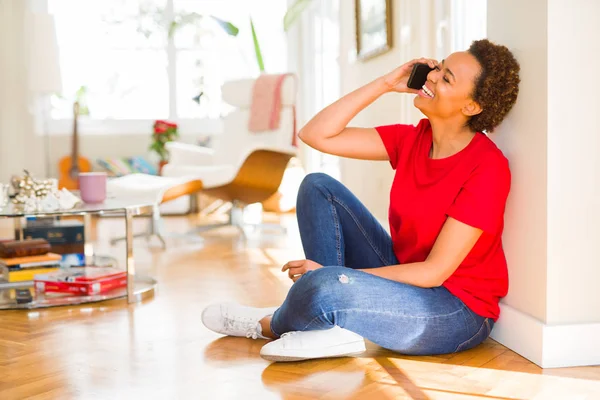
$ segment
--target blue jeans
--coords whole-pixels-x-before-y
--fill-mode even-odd
[[[458,298],[443,287],[422,288],[390,280],[357,270],[398,264],[392,245],[391,237],[373,216],[350,191],[339,182],[325,174],[308,174],[300,187],[297,203],[297,215],[305,257],[327,267],[305,273],[291,288],[283,304],[273,315],[271,325],[272,332],[278,336],[286,332],[329,329],[336,325],[354,332],[384,348],[404,354],[417,355],[445,354],[469,349],[479,344],[489,336],[494,324],[493,319],[485,318],[474,313]]]

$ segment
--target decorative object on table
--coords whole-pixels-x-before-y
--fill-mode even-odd
[[[374,57],[389,51],[392,47],[392,17],[391,0],[355,0],[355,7],[356,43],[357,57],[362,60],[367,60]]]
[[[80,197],[85,203],[92,204],[96,204],[103,203],[106,198],[107,176],[106,172],[86,172],[79,174]]]
[[[48,293],[70,293],[80,295],[93,295],[105,293],[114,289],[125,287],[127,284],[127,276],[126,271],[116,268],[108,267],[85,266],[87,267],[77,267],[36,276],[34,280],[34,286],[37,292]]]
[[[71,155],[61,158],[58,165],[60,177],[59,180],[59,187],[68,189],[69,190],[77,190],[79,187],[78,174],[84,172],[91,172],[91,164],[88,159],[79,155],[78,128],[78,120],[80,113],[80,104],[78,100],[73,103],[73,130],[71,151]]]
[[[82,200],[64,188],[58,191],[58,183],[56,179],[37,179],[31,176],[26,169],[23,176],[13,176],[11,182],[14,194],[13,203],[17,208],[26,212],[55,211],[61,209],[71,209]]]
[[[12,177],[11,182],[15,195],[15,197],[12,202],[16,204],[21,203],[25,203],[26,200],[31,197],[36,197],[43,198],[57,188],[57,181],[54,179],[36,179],[26,170],[24,170],[25,175],[20,177],[16,176]]]
[[[51,249],[50,243],[47,240],[39,238],[40,239],[17,240],[2,242],[0,242],[0,258],[11,258],[33,256],[47,254]]]
[[[82,201],[65,188],[64,188],[59,191],[57,196],[59,204],[59,209],[64,209],[64,210],[73,208],[76,205]]]
[[[165,146],[166,143],[174,140],[179,137],[178,128],[177,124],[162,120],[156,120],[153,126],[152,141],[149,149],[156,152],[160,158],[159,165],[159,175],[162,168],[168,161],[168,151]]]

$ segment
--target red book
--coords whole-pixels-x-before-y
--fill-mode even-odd
[[[66,270],[71,272],[67,278],[66,276],[66,280],[72,282],[90,282],[112,278],[126,277],[126,271],[119,269],[111,267],[99,267],[90,266],[78,268],[77,267]]]
[[[40,278],[46,281],[67,282],[93,282],[106,279],[111,279],[115,278],[126,277],[126,271],[112,267],[104,267],[87,266],[83,267],[74,267],[63,269],[54,273],[47,274]]]
[[[47,280],[44,280],[44,275],[37,275],[34,281],[34,286],[37,291],[43,293],[70,293],[80,295],[95,295],[105,293],[115,289],[125,287],[127,284],[127,276],[108,278],[94,281],[80,282],[74,282]]]

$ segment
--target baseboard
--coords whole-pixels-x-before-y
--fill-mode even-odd
[[[543,358],[543,348],[542,344],[544,324],[540,321],[512,307],[505,304],[501,304],[501,311],[500,318],[493,328],[491,336],[493,339],[536,364],[541,366]]]
[[[545,326],[544,331],[544,349],[543,368],[549,368],[600,365],[600,323],[591,323],[587,324],[577,324],[550,326]]]
[[[501,304],[501,317],[493,330],[491,337],[495,340],[543,368],[573,367],[578,366],[600,365],[600,323],[553,325],[548,325],[506,304]]]

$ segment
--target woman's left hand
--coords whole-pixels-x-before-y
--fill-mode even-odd
[[[323,266],[313,261],[309,260],[297,260],[295,261],[291,261],[285,264],[282,269],[283,272],[288,271],[288,275],[291,280],[295,282],[305,273],[309,271],[315,270],[323,267]]]

